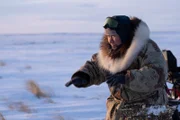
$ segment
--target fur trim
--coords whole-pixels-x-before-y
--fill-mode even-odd
[[[118,72],[121,72],[127,69],[132,63],[144,46],[147,42],[149,38],[150,31],[147,25],[147,24],[142,21],[139,24],[139,25],[135,31],[134,38],[133,36],[132,42],[130,46],[127,50],[127,51],[124,56],[123,56],[119,58],[112,59],[112,58],[103,54],[104,51],[101,48],[100,51],[98,53],[97,60],[98,58],[99,64],[103,69],[104,69],[109,71],[114,74]]]

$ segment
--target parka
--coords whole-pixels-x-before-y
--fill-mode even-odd
[[[110,95],[107,99],[106,107],[107,106],[106,120],[144,120],[148,119],[152,120],[171,120],[172,110],[168,108],[167,104],[168,100],[164,85],[167,79],[167,65],[162,53],[155,41],[150,38],[150,32],[149,28],[145,22],[141,20],[136,17],[130,19],[134,24],[134,28],[130,44],[123,55],[120,51],[116,51],[116,55],[112,57],[110,54],[111,50],[109,49],[106,37],[104,36],[100,44],[100,48],[98,52],[92,56],[92,59],[88,61],[78,70],[71,77],[77,76],[82,73],[86,73],[89,77],[89,83],[83,87],[88,87],[92,85],[99,85],[106,81],[107,76],[117,74],[121,74],[125,75],[125,84],[118,84],[116,88],[115,92],[110,89]],[[157,108],[157,106],[161,108],[163,107],[167,109],[158,115],[154,115],[147,112],[152,107]]]

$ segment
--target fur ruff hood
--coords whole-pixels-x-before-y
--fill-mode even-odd
[[[149,39],[150,30],[149,29],[146,23],[144,22],[137,18],[133,19],[132,18],[131,21],[136,20],[138,19],[140,22],[137,23],[134,32],[131,43],[129,47],[126,51],[124,55],[120,57],[113,58],[109,56],[108,55],[104,49],[100,48],[100,49],[97,56],[99,66],[104,69],[109,71],[114,74],[118,72],[121,72],[127,69],[133,62],[137,57],[139,53],[142,49]]]

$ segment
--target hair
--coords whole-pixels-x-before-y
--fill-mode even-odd
[[[135,32],[141,21],[139,18],[135,17],[130,17],[131,22],[131,26],[130,24],[131,28],[128,36],[128,39],[124,42],[120,48],[116,50],[113,50],[112,51],[111,46],[108,42],[107,36],[104,34],[102,38],[102,40],[100,44],[100,47],[103,52],[104,55],[107,56],[111,57],[113,59],[118,58],[124,55],[129,47],[130,47],[132,41],[135,34]]]

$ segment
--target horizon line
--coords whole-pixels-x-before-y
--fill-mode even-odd
[[[43,33],[0,33],[0,36],[9,36],[13,35],[11,36],[16,35],[59,35],[57,34],[61,35],[60,34],[64,35],[69,34],[67,35],[71,34],[76,35],[82,34],[87,35],[92,34],[96,35],[94,34],[98,35],[99,33],[99,35],[104,33],[102,32],[103,33],[89,32],[47,32],[49,33],[43,32],[45,33],[41,32]]]
[[[43,33],[0,33],[0,36],[9,36],[24,35],[61,35],[59,34],[64,35],[70,35],[68,34],[77,35],[81,35],[79,34],[88,35],[99,35],[104,33],[102,32],[103,33],[93,32],[47,32],[49,33],[43,32],[45,33],[41,32]],[[169,33],[173,33],[177,34],[178,33],[179,35],[180,31],[169,31],[165,30],[163,31],[151,31],[151,33],[167,33],[165,34]]]

